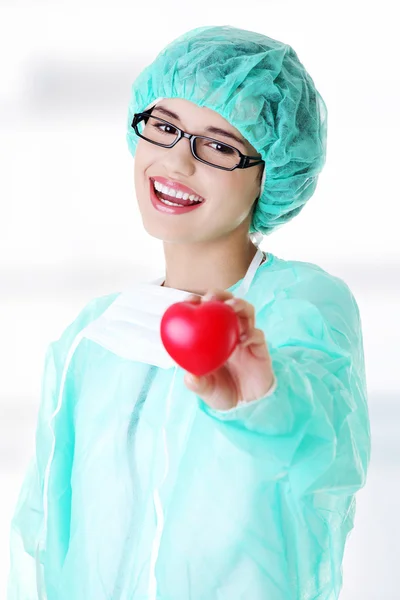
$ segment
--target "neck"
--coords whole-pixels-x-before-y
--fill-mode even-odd
[[[239,239],[227,238],[199,243],[181,244],[164,242],[164,249],[166,268],[166,277],[163,287],[168,287],[186,291],[195,294],[204,295],[209,289],[227,289],[244,277],[256,253],[257,249],[247,235]]]

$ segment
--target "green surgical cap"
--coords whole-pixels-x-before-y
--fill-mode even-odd
[[[134,113],[144,111],[160,98],[182,98],[215,111],[235,127],[261,155],[265,162],[265,166],[261,193],[254,209],[250,232],[267,235],[297,215],[315,191],[319,174],[325,164],[327,132],[327,108],[312,79],[290,46],[261,34],[228,26],[202,26],[183,34],[164,48],[150,65],[141,72],[132,85],[127,124],[127,141],[130,152],[134,157],[138,139],[131,125]]]

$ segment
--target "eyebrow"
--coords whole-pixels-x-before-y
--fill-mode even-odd
[[[242,139],[233,133],[218,127],[210,126],[205,128],[205,131],[230,138],[241,144],[247,151],[247,147],[244,139]],[[170,110],[165,108],[161,106],[155,106],[152,112],[156,110],[162,113],[166,116],[173,118],[179,121],[181,120],[178,115]]]

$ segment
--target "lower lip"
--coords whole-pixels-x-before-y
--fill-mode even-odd
[[[161,212],[172,215],[177,214],[181,214],[189,212],[194,210],[203,204],[203,202],[201,203],[185,206],[180,207],[167,205],[160,201],[155,192],[153,182],[149,179],[150,187],[150,193],[151,201],[154,207]]]

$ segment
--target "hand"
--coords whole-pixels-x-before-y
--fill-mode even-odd
[[[210,406],[216,409],[227,410],[237,405],[239,401],[250,401],[265,396],[270,389],[274,380],[271,360],[263,331],[255,328],[255,310],[253,305],[243,299],[235,298],[232,293],[221,290],[212,290],[203,297],[194,295],[189,296],[186,301],[198,304],[213,299],[223,300],[234,309],[239,319],[239,329],[241,340],[229,358],[223,366],[210,374],[202,377],[196,377],[189,373],[185,373],[185,385],[199,396]]]

